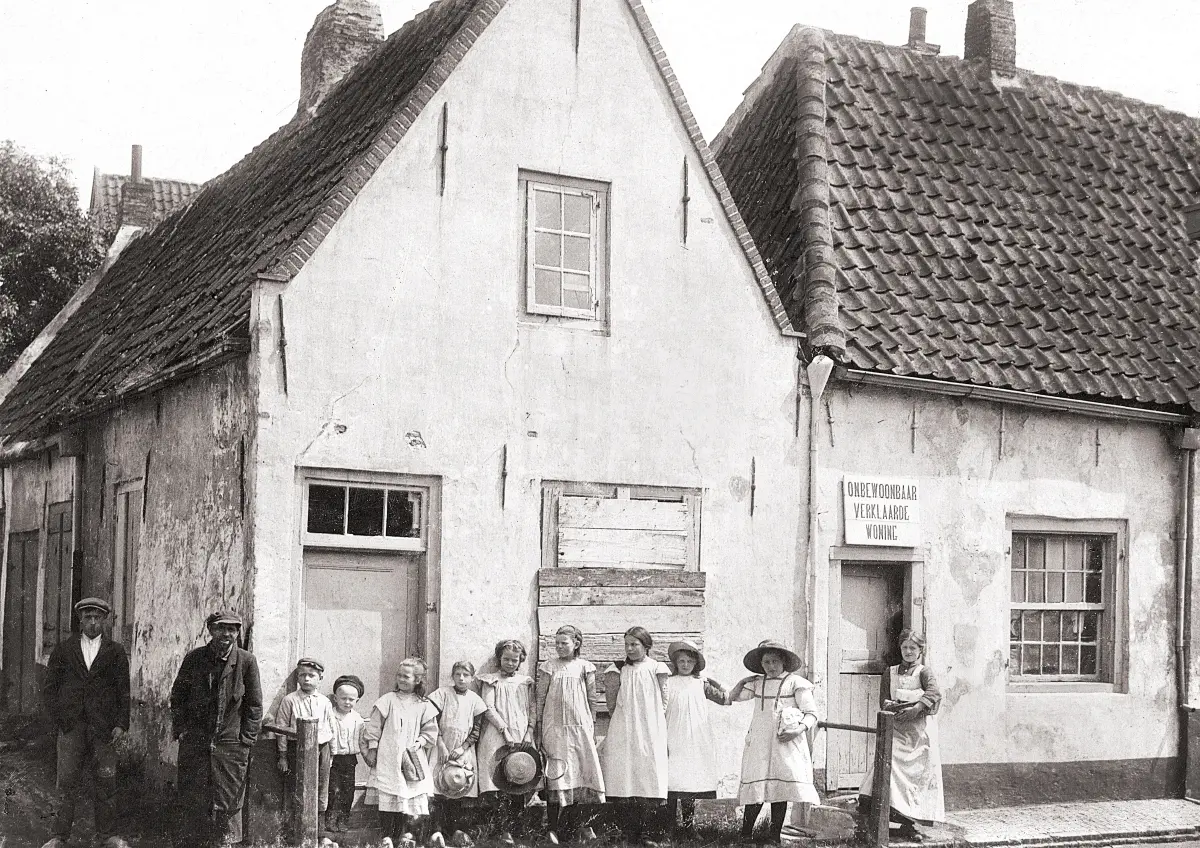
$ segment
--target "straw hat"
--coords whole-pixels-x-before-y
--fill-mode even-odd
[[[544,767],[544,757],[534,745],[527,743],[502,746],[496,753],[496,765],[493,772],[493,782],[500,790],[510,794],[523,794],[536,788],[543,775]]]
[[[693,641],[686,639],[671,642],[668,648],[668,656],[673,664],[677,653],[685,651],[694,654],[696,658],[696,662],[695,673],[698,673],[704,669],[706,665],[706,660],[701,650]]]
[[[800,657],[780,642],[773,640],[763,640],[758,646],[747,653],[743,661],[745,667],[751,671],[761,675],[765,673],[762,663],[762,657],[764,653],[769,652],[775,653],[782,657],[785,671],[790,672],[796,671],[801,665]]]
[[[451,799],[459,798],[469,793],[474,780],[474,773],[459,761],[450,761],[441,766],[434,778],[434,786],[437,793]]]

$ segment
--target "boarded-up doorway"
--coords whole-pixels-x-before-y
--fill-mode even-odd
[[[36,712],[39,706],[40,670],[36,662],[38,643],[36,620],[38,593],[38,560],[39,530],[10,533],[7,563],[4,626],[4,653],[3,657],[4,703],[8,712],[16,714],[30,714]]]
[[[345,673],[361,677],[366,690],[360,702],[368,708],[381,693],[391,691],[397,664],[408,655],[421,655],[421,555],[408,553],[318,550],[305,551],[305,615],[303,655],[318,657],[324,662],[328,682]]]
[[[921,627],[921,562],[891,557],[896,551],[859,551],[859,559],[832,560],[828,671],[829,687],[829,721],[873,727],[879,704],[879,681],[889,665],[899,662],[897,638],[901,629],[912,626]],[[826,735],[826,789],[832,791],[858,788],[874,751],[874,735],[840,730]],[[834,549],[850,556],[854,549]]]

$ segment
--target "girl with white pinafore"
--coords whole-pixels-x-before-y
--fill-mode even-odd
[[[607,734],[600,747],[600,758],[609,800],[624,800],[629,806],[619,818],[627,839],[632,845],[642,840],[651,822],[652,811],[667,794],[666,682],[670,675],[669,666],[648,656],[654,640],[643,627],[633,627],[626,631],[624,639],[626,659],[619,673],[614,663],[605,674],[605,696],[611,718]]]
[[[913,822],[929,824],[946,820],[936,715],[942,697],[932,670],[923,663],[925,641],[922,635],[906,628],[899,635],[902,664],[890,667],[881,679],[880,706],[895,714],[892,755],[890,819],[901,824],[900,838],[920,838]],[[874,763],[869,759],[860,794],[860,806],[871,804]]]
[[[714,744],[709,719],[709,702],[721,705],[729,704],[727,693],[721,685],[701,675],[706,663],[700,648],[689,639],[670,643],[668,653],[674,673],[667,679],[667,706],[666,710],[668,765],[668,803],[666,807],[666,826],[669,831],[680,830],[686,834],[694,831],[695,800],[699,798],[715,798],[719,776],[713,756]]]

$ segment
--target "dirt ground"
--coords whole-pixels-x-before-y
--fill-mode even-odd
[[[0,848],[38,848],[50,838],[55,808],[54,771],[54,740],[39,721],[0,716]],[[194,848],[194,834],[180,834],[171,788],[157,789],[141,777],[136,763],[123,762],[118,770],[120,822],[120,834],[134,848]],[[695,838],[672,841],[672,848],[709,848],[737,841],[737,810],[730,802],[700,802],[697,811],[697,832]],[[79,805],[72,848],[92,845],[92,805],[85,801]],[[374,816],[370,811],[356,816],[365,827],[342,841],[342,846],[376,844],[369,826]],[[478,831],[480,848],[500,848],[485,826]],[[519,840],[527,848],[549,848],[543,839]],[[605,846],[621,846],[620,840],[608,840]]]

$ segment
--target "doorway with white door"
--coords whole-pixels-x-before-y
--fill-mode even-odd
[[[830,548],[828,684],[828,721],[875,728],[881,676],[889,666],[899,662],[897,638],[903,628],[923,629],[923,553],[913,549],[846,546]],[[833,792],[859,789],[874,750],[874,734],[832,729],[826,733],[826,791]]]

